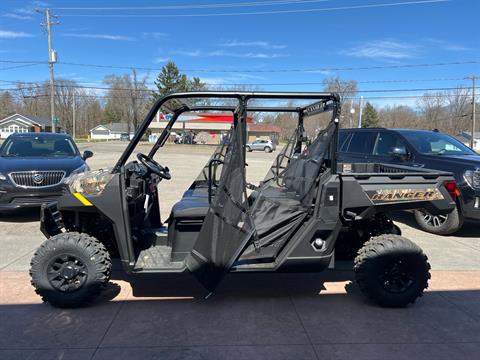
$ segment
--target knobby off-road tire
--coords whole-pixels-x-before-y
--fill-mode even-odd
[[[54,236],[43,243],[35,253],[31,262],[31,282],[37,293],[42,297],[43,301],[47,302],[56,307],[68,308],[81,307],[90,304],[98,295],[108,282],[111,274],[111,262],[109,254],[104,245],[90,235],[73,232],[68,232]]]
[[[418,246],[409,240],[401,236],[392,234],[385,234],[373,238],[360,249],[354,261],[354,267],[355,277],[361,291],[373,302],[384,307],[404,307],[412,303],[423,294],[424,290],[428,287],[428,281],[430,277],[430,265],[426,256]]]
[[[435,216],[419,210],[415,210],[415,218],[418,225],[422,230],[431,233],[439,235],[449,235],[454,233],[458,231],[463,225],[464,220],[457,207],[450,213],[446,215]]]

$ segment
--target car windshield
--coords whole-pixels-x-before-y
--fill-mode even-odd
[[[417,151],[423,154],[444,155],[474,155],[475,153],[469,148],[454,138],[448,135],[434,132],[418,131],[401,131],[402,135],[408,140]]]
[[[50,136],[43,136],[40,135],[36,136],[24,136],[12,137],[6,140],[1,149],[1,157],[68,157],[77,155],[77,149],[70,139],[66,137]]]

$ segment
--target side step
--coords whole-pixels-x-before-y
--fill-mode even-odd
[[[141,251],[138,257],[134,267],[135,272],[139,271],[158,270],[181,269],[185,266],[183,261],[172,262],[171,257],[172,247],[165,245],[158,245]]]

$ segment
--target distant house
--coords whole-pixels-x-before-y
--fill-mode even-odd
[[[90,138],[93,140],[107,140],[120,139],[122,134],[129,134],[130,138],[134,135],[132,124],[130,127],[130,133],[129,130],[129,125],[126,123],[110,123],[108,124],[102,124],[95,127],[90,130]]]
[[[6,138],[13,133],[38,132],[51,132],[51,120],[48,118],[29,115],[23,115],[17,113],[0,120],[0,138]],[[56,132],[62,131],[61,125],[56,125]]]
[[[456,138],[464,144],[468,146],[470,146],[471,141],[472,137],[471,132],[464,131],[459,133],[456,137]],[[480,150],[480,132],[475,132],[474,135],[474,149],[476,150]]]
[[[272,140],[277,145],[279,141],[279,136],[281,131],[281,127],[271,124],[257,124],[251,123],[253,124],[248,124],[248,140],[249,142],[253,141],[257,139],[267,139]]]

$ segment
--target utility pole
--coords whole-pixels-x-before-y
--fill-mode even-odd
[[[472,122],[471,135],[471,139],[470,146],[472,150],[474,149],[475,141],[476,121],[476,95],[475,97],[476,89],[476,80],[480,78],[480,77],[476,76],[471,76],[464,78],[472,80]]]
[[[54,96],[55,96],[54,73],[53,65],[57,62],[57,55],[56,51],[52,49],[52,40],[51,27],[54,25],[59,25],[58,21],[51,22],[51,18],[57,19],[57,16],[51,14],[49,9],[42,10],[44,11],[37,10],[37,12],[44,13],[45,19],[45,23],[40,24],[45,27],[47,32],[48,41],[49,61],[49,70],[50,80],[49,78],[50,86],[50,104],[51,126],[51,132],[54,133],[55,131],[55,124],[56,120],[55,115],[55,101]]]
[[[358,128],[362,128],[362,123],[363,107],[363,96],[360,96],[359,111],[359,115]]]
[[[72,132],[73,140],[75,140],[76,134],[76,99],[75,94],[76,92],[74,88],[73,93],[73,101],[72,118],[73,127]]]

